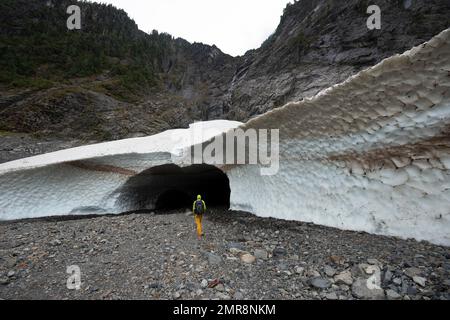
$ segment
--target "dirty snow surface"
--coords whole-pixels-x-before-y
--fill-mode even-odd
[[[233,209],[249,211],[261,216],[303,221],[345,229],[424,240],[450,246],[450,30],[446,30],[428,42],[403,54],[392,57],[369,69],[363,71],[341,84],[332,87],[311,98],[298,103],[292,103],[249,121],[243,128],[280,128],[280,172],[273,176],[260,176],[255,169],[249,166],[232,168],[228,173],[232,190],[231,201]]]
[[[260,218],[244,213],[215,209],[204,217],[205,240],[197,242],[193,217],[180,212],[169,215],[154,215],[146,214],[98,217],[89,219],[63,221],[56,219],[0,223],[0,298],[7,299],[267,299],[449,299],[450,249],[430,244],[340,230],[303,223]],[[81,270],[81,289],[77,291],[66,289],[67,274],[66,267],[77,264]],[[372,273],[380,282],[380,289],[369,289],[366,285]]]

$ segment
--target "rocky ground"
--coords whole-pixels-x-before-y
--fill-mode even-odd
[[[199,242],[196,238],[193,217],[180,212],[168,215],[138,214],[85,218],[74,220],[50,219],[0,223],[0,298],[5,299],[345,299],[450,299],[450,249],[426,243],[345,231],[302,223],[259,218],[248,214],[215,209],[204,217],[205,239]],[[67,290],[67,266],[76,265],[81,269],[81,290]]]

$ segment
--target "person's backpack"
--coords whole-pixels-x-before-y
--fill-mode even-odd
[[[195,214],[199,215],[204,213],[204,209],[203,202],[202,200],[197,200],[195,203],[195,211],[194,209]]]

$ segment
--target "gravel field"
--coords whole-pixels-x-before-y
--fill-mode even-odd
[[[407,299],[450,299],[450,249],[427,243],[339,230],[305,223],[262,218],[241,212],[234,212],[215,208],[204,217],[205,238],[201,241],[196,240],[194,218],[181,211],[163,215],[147,214],[132,214],[116,216],[84,217],[73,220],[54,218],[0,223],[0,299],[222,299]],[[67,288],[67,266],[79,266],[81,273],[81,289],[72,291]]]

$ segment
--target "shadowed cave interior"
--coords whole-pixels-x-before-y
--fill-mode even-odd
[[[195,165],[182,168],[176,165],[169,164],[150,168],[129,179],[120,191],[120,195],[118,199],[120,205],[124,211],[128,212],[154,210],[158,213],[179,209],[192,209],[192,205],[198,194],[202,195],[202,199],[206,202],[207,207],[230,207],[230,192],[229,180],[225,173],[216,167],[208,165]]]

